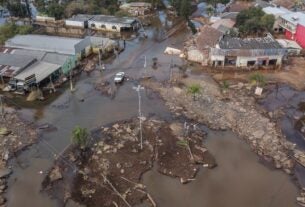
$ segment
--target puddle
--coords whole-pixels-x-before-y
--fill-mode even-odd
[[[295,198],[297,194],[297,189],[290,179],[290,177],[279,170],[273,170],[265,166],[258,161],[258,158],[243,141],[238,139],[233,133],[227,131],[221,132],[209,131],[208,138],[206,141],[207,148],[215,157],[219,167],[212,169],[202,168],[198,174],[196,180],[186,185],[180,184],[179,180],[168,177],[160,174],[156,171],[150,171],[145,174],[143,180],[146,185],[149,192],[160,207],[183,207],[187,206],[196,207],[266,207],[290,207],[297,206],[295,203]]]

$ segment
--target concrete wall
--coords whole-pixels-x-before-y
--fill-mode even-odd
[[[254,61],[256,62],[260,59],[267,59],[271,60],[272,59],[276,59],[277,61],[276,66],[281,65],[282,57],[283,56],[271,56],[265,57],[267,56],[263,56],[259,57],[237,57],[236,63],[236,67],[247,67],[248,65],[248,61]]]
[[[93,30],[109,31],[114,32],[120,32],[121,29],[120,28],[124,26],[120,24],[108,23],[97,22],[93,21],[89,21],[88,23],[88,27]],[[95,26],[94,28],[92,25],[93,23]],[[113,27],[114,25],[116,28],[115,30]],[[101,27],[104,25],[106,27]]]
[[[66,26],[77,27],[84,28],[84,22],[79,21],[65,20],[65,24]]]
[[[45,27],[45,29],[46,33],[60,35],[65,35],[75,37],[83,37],[85,33],[86,32],[82,29],[78,28],[73,28],[57,27]]]

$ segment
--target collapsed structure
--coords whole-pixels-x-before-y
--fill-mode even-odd
[[[187,43],[186,54],[188,60],[200,63],[204,66],[225,67],[246,68],[248,69],[260,67],[267,67],[272,66],[273,68],[281,66],[283,58],[286,53],[286,49],[284,48],[269,34],[265,37],[255,38],[246,38],[244,39],[236,37],[231,37],[210,26],[206,25],[201,30],[197,36],[190,42]]]

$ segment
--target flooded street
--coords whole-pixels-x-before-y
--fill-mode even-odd
[[[240,140],[232,133],[228,131],[224,132],[213,131],[209,131],[208,137],[206,141],[206,145],[210,152],[215,156],[218,166],[213,169],[202,168],[197,175],[196,180],[186,185],[181,185],[178,179],[175,179],[162,175],[155,171],[151,171],[145,174],[143,180],[159,207],[165,207],[169,206],[182,207],[188,206],[197,207],[257,207],[288,207],[296,206],[295,199],[297,189],[286,174],[278,170],[273,170],[268,168],[259,162],[257,157],[244,142]]]
[[[12,207],[28,206],[37,207],[49,207],[60,206],[57,202],[41,192],[41,184],[46,173],[53,164],[54,158],[69,146],[71,142],[71,133],[74,127],[78,125],[92,130],[99,126],[138,116],[138,97],[136,91],[132,88],[137,84],[136,80],[145,75],[151,75],[159,81],[168,80],[171,58],[176,65],[182,64],[182,60],[177,57],[172,57],[162,54],[167,45],[181,49],[183,45],[183,41],[187,35],[186,30],[171,38],[159,43],[152,40],[153,30],[147,30],[148,40],[135,39],[127,42],[127,49],[114,60],[104,62],[107,70],[102,73],[96,70],[88,76],[83,73],[76,85],[76,90],[73,94],[67,89],[54,101],[44,108],[32,109],[25,109],[21,111],[27,119],[37,119],[38,124],[48,123],[54,126],[58,130],[44,133],[39,143],[32,146],[11,162],[13,173],[9,180],[7,194],[8,201],[7,206]],[[250,149],[247,144],[240,140],[230,131],[209,131],[208,137],[205,141],[208,149],[215,156],[218,166],[214,169],[201,169],[195,181],[183,186],[178,180],[161,175],[155,171],[148,172],[143,176],[143,181],[159,206],[164,207],[246,207],[294,207],[297,189],[290,177],[279,170],[273,170],[260,163],[257,156]],[[148,90],[142,90],[142,113],[146,116],[154,116],[164,120],[172,120],[172,115],[159,97],[154,93]],[[99,91],[94,90],[94,84],[101,79],[112,81],[113,75],[123,70],[130,79],[118,87],[114,99],[100,95]],[[151,69],[153,57],[158,57],[158,70]],[[145,55],[147,59],[147,68],[143,69]]]

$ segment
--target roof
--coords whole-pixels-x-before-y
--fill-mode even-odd
[[[223,19],[230,19],[235,20],[236,19],[239,12],[227,12],[220,14],[220,17]]]
[[[67,60],[70,56],[68,55],[64,55],[56,53],[46,53],[46,54],[41,60],[44,62],[60,65],[62,66]]]
[[[0,65],[13,66],[22,68],[25,67],[33,62],[34,62],[37,60],[33,57],[27,56],[14,54],[0,53]]]
[[[226,27],[227,28],[233,28],[235,24],[235,21],[234,21],[230,19],[222,19],[218,20],[213,24],[211,26],[216,29],[218,29],[221,25]]]
[[[124,8],[137,7],[152,7],[152,4],[147,2],[131,2],[129,3],[125,3],[120,6],[120,8]]]
[[[15,54],[20,55],[32,57],[38,59],[36,60],[41,60],[46,54],[46,52],[34,50],[18,49],[12,49],[11,54]]]
[[[299,49],[301,50],[302,48],[298,43],[292,40],[282,39],[277,39],[276,41],[284,48],[292,48]]]
[[[34,74],[35,74],[36,79],[36,83],[39,83],[50,75],[57,70],[61,68],[61,66],[59,65],[49,63],[45,62],[39,62],[37,63],[23,71],[21,73],[14,77],[15,79],[24,81],[26,78]]]
[[[290,9],[294,7],[295,3],[295,1],[289,0],[273,0],[272,3],[276,5],[284,7],[288,9]]]
[[[90,21],[101,22],[109,23],[126,24],[131,24],[137,20],[135,18],[123,17],[119,17],[103,15],[96,15],[91,19],[90,20]]]
[[[255,3],[255,7],[259,7],[263,8],[268,7],[273,5],[268,2],[263,0],[256,0]]]
[[[234,37],[225,36],[219,43],[219,47],[222,49],[246,49],[250,50],[261,49],[280,49],[283,47],[276,41],[275,41],[271,35],[268,35],[268,36],[260,38],[245,38],[245,39]]]
[[[298,24],[305,26],[305,13],[299,12],[290,12],[292,13],[285,14],[280,17],[282,18],[297,25]]]
[[[268,6],[270,7],[266,7],[262,9],[266,14],[270,14],[275,16],[279,16],[284,14],[291,13],[291,11],[283,7],[276,7]]]
[[[84,22],[89,20],[93,18],[95,16],[93,15],[79,14],[73,16],[70,18],[65,20],[73,21],[77,21]]]
[[[202,50],[207,49],[211,47],[214,47],[218,42],[221,36],[222,38],[223,34],[224,33],[222,33],[216,29],[208,25],[206,25],[202,27],[201,30],[196,39],[196,41],[198,49]]]
[[[5,46],[10,47],[25,49],[35,50],[49,52],[53,52],[63,54],[74,55],[75,53],[75,48],[74,46],[78,43],[82,41],[82,39],[72,38],[54,36],[40,35],[16,35],[16,36],[6,41]]]

